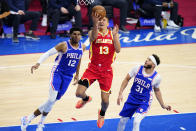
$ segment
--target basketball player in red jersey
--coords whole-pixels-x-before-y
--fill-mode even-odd
[[[119,35],[118,33],[119,29],[117,25],[113,28],[113,30],[108,29],[109,22],[108,18],[104,17],[103,19],[97,14],[95,12],[95,15],[92,15],[93,22],[93,26],[92,30],[89,31],[89,36],[91,45],[89,51],[89,56],[91,61],[88,66],[82,77],[79,81],[78,83],[78,87],[76,91],[76,96],[82,98],[82,99],[77,102],[76,107],[78,109],[82,107],[88,102],[89,102],[93,99],[85,93],[87,89],[94,81],[98,80],[100,86],[101,92],[101,97],[102,101],[101,104],[101,108],[98,112],[98,116],[97,125],[100,129],[103,126],[105,113],[108,107],[109,103],[109,97],[111,93],[111,87],[113,76],[113,71],[111,65],[113,62],[115,58],[116,54],[120,52],[120,46]]]

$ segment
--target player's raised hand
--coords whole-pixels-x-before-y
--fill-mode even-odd
[[[117,104],[120,105],[120,104],[123,100],[123,95],[121,94],[120,93],[117,99]]]
[[[35,70],[39,68],[40,64],[41,63],[36,63],[35,65],[31,67],[31,72],[33,75],[33,70]]]
[[[119,28],[117,24],[116,24],[113,29],[112,31],[113,35],[114,36],[118,34],[119,30]]]
[[[101,16],[99,14],[95,12],[95,13],[92,14],[92,19],[94,24],[97,24],[101,18]]]
[[[80,76],[76,75],[75,74],[74,79],[73,85],[76,85],[78,83],[79,77]]]

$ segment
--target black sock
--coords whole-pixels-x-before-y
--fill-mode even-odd
[[[101,108],[100,114],[101,116],[105,116],[105,110],[104,112]]]
[[[87,96],[81,100],[85,101],[88,101],[89,100],[89,96]]]

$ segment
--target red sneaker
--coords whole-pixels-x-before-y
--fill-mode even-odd
[[[78,101],[75,107],[78,109],[82,108],[85,104],[91,101],[92,101],[92,97],[90,96],[89,95],[89,100],[87,101],[83,101],[82,99]]]
[[[97,125],[99,128],[103,128],[102,127],[104,124],[104,116],[101,116],[100,113],[101,110],[98,111],[98,116]]]

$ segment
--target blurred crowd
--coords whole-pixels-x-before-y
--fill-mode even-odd
[[[0,27],[1,31],[2,25],[6,25],[12,27],[13,27],[13,39],[12,37],[13,42],[19,42],[18,35],[19,25],[24,23],[30,20],[31,24],[29,30],[25,32],[25,37],[36,40],[40,38],[33,33],[37,30],[38,26],[39,28],[38,24],[41,24],[41,26],[46,26],[50,25],[50,35],[51,39],[56,39],[56,35],[57,29],[58,24],[66,21],[75,20],[72,26],[81,28],[83,27],[82,20],[81,8],[88,8],[88,14],[87,18],[89,22],[87,26],[90,31],[92,24],[91,13],[92,9],[95,5],[112,6],[110,7],[118,8],[120,12],[119,27],[121,32],[127,33],[130,31],[126,28],[127,20],[126,22],[127,17],[138,18],[141,16],[146,18],[153,17],[155,20],[154,31],[160,32],[163,27],[161,23],[163,16],[163,11],[170,11],[170,16],[167,21],[167,26],[174,28],[179,28],[178,19],[178,3],[171,0],[96,0],[91,4],[85,6],[85,7],[78,4],[78,0],[39,0],[41,4],[42,12],[34,11],[30,11],[29,8],[31,5],[32,0],[0,0]],[[92,1],[90,0],[84,0],[87,1]]]

